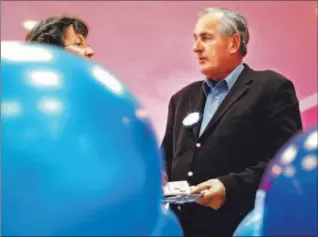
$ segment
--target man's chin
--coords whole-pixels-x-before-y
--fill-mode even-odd
[[[206,76],[207,78],[208,76],[211,72],[211,70],[212,68],[207,66],[201,65],[199,67],[202,74]]]

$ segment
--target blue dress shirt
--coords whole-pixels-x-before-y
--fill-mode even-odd
[[[206,95],[206,100],[202,119],[201,124],[200,132],[200,136],[201,136],[206,127],[215,113],[217,109],[235,83],[237,79],[243,70],[244,68],[243,64],[241,62],[225,79],[218,81],[217,81],[210,79],[206,79],[203,83],[203,88],[204,92]]]

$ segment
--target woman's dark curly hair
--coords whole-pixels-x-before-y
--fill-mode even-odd
[[[38,22],[26,36],[26,43],[34,42],[38,42],[56,45],[64,47],[64,36],[65,30],[69,25],[73,25],[76,32],[82,34],[86,38],[88,34],[88,28],[86,24],[81,20],[77,18],[66,16],[61,16],[57,17],[50,17],[45,19]]]

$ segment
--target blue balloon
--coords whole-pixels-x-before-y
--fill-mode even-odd
[[[259,233],[262,236],[318,236],[317,201],[318,185],[317,174],[318,152],[318,130],[316,126],[306,131],[297,134],[279,151],[267,168],[257,193],[254,209],[254,212],[260,217],[259,221],[254,223],[253,232],[252,236],[257,236]],[[245,222],[250,220],[242,220]]]
[[[239,225],[236,229],[233,235],[234,236],[236,237],[241,236],[262,236],[259,232],[259,228],[257,228],[261,225],[262,217],[262,216],[257,213],[253,210],[251,212],[247,214],[245,218],[241,221]]]
[[[168,208],[167,208],[163,206],[162,208],[162,212],[158,220],[156,227],[153,232],[151,236],[170,236],[168,237],[175,236],[183,236],[183,232],[178,220],[174,213]]]
[[[17,42],[1,42],[1,81],[2,85],[1,102],[2,144],[2,201],[1,235],[6,236],[90,236],[123,235],[149,236],[155,228],[162,212],[160,208],[162,191],[161,184],[162,161],[154,133],[145,111],[127,88],[108,71],[99,65],[71,54],[61,49],[46,45],[28,45]]]

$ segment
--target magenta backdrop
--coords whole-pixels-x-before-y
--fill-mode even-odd
[[[252,67],[256,69],[273,69],[285,75],[294,82],[301,105],[305,128],[317,122],[317,3],[313,1],[254,1],[204,1],[200,2],[164,1],[143,2],[105,1],[84,1],[80,2],[72,1],[2,1],[1,14],[1,40],[23,40],[27,31],[22,26],[22,22],[28,20],[37,20],[50,16],[64,13],[79,16],[87,22],[90,28],[89,42],[96,52],[95,61],[100,63],[118,76],[135,94],[148,110],[158,137],[159,142],[163,136],[166,119],[168,101],[171,95],[185,85],[193,81],[203,79],[203,76],[199,73],[195,58],[191,50],[193,41],[192,32],[198,11],[205,7],[224,7],[239,11],[248,18],[251,38],[248,48],[249,52],[245,61]]]

